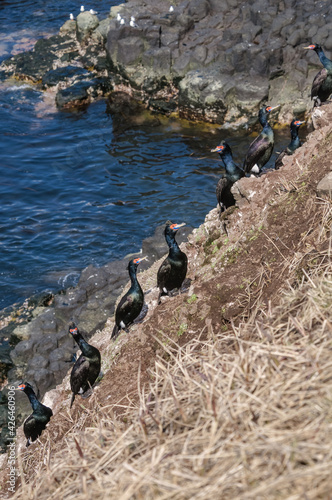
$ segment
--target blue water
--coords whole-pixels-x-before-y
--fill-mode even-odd
[[[55,290],[77,283],[80,270],[90,264],[98,266],[140,249],[142,239],[153,234],[156,226],[169,219],[195,226],[203,222],[206,213],[216,205],[215,186],[221,173],[216,155],[208,152],[226,135],[214,129],[203,128],[193,124],[164,119],[156,126],[154,120],[147,124],[114,131],[112,117],[107,111],[107,103],[104,99],[94,103],[85,109],[62,112],[54,107],[53,100],[32,86],[14,81],[5,81],[0,84],[0,154],[1,162],[0,185],[1,206],[0,233],[0,309],[44,290]],[[29,49],[40,36],[56,33],[72,11],[77,16],[82,1],[35,1],[9,1],[0,3],[0,61],[15,52]],[[253,139],[235,136],[228,139],[239,155]],[[106,17],[110,7],[118,2],[103,2],[94,0],[92,7],[101,12],[100,18]],[[281,143],[288,142],[288,134],[280,138]]]

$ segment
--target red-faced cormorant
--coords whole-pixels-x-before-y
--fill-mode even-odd
[[[231,206],[235,205],[235,200],[231,192],[231,188],[234,183],[241,178],[245,176],[244,171],[238,166],[234,163],[230,146],[224,141],[214,149],[210,152],[218,152],[222,161],[223,166],[226,170],[226,174],[218,182],[216,189],[216,193],[217,199],[221,212]]]
[[[75,363],[71,371],[70,382],[72,393],[72,397],[70,407],[71,409],[76,395],[85,393],[95,382],[100,372],[101,364],[101,358],[99,350],[86,342],[75,324],[72,322],[69,326],[69,331],[78,345],[82,353],[81,354]]]
[[[259,112],[259,122],[264,127],[260,135],[256,137],[249,147],[248,151],[245,158],[243,166],[245,173],[251,172],[255,174],[260,174],[262,167],[270,160],[274,145],[274,135],[272,127],[268,124],[268,114],[275,109],[279,107],[279,105],[273,107],[267,106],[262,107]]]
[[[332,61],[326,57],[323,50],[321,46],[317,44],[312,44],[307,47],[303,47],[306,49],[310,49],[315,51],[324,67],[322,70],[320,70],[313,80],[311,92],[311,97],[314,101],[314,106],[320,106],[323,102],[327,101],[332,93]]]
[[[179,224],[173,224],[167,221],[164,233],[167,244],[169,248],[169,253],[167,257],[163,262],[160,267],[157,274],[157,284],[159,291],[158,303],[160,303],[160,299],[161,295],[167,295],[174,289],[180,289],[181,286],[186,276],[187,270],[187,257],[185,253],[181,251],[175,239],[175,235],[179,228],[185,225],[185,223]]]
[[[53,415],[52,409],[46,406],[39,402],[34,391],[32,387],[29,383],[26,382],[19,385],[17,389],[25,392],[28,397],[32,407],[33,412],[25,421],[23,425],[23,430],[27,441],[26,445],[27,447],[40,436],[43,431]]]
[[[129,274],[131,281],[131,286],[127,293],[121,299],[117,307],[115,315],[115,324],[111,337],[114,341],[119,334],[121,329],[124,329],[132,323],[139,315],[142,309],[144,302],[144,295],[136,275],[139,263],[146,259],[147,257],[135,258],[129,262],[128,267]]]
[[[279,154],[275,162],[275,169],[279,169],[282,165],[282,159],[287,155],[292,155],[296,149],[300,147],[301,146],[301,142],[298,135],[298,131],[299,127],[306,121],[301,121],[294,119],[291,123],[290,127],[291,133],[291,141],[285,149],[281,152]]]

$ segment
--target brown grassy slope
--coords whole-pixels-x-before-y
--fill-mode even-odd
[[[308,498],[323,498],[330,485],[331,458],[328,443],[331,431],[331,309],[331,278],[329,264],[329,225],[331,221],[331,204],[315,197],[316,184],[330,168],[331,146],[331,126],[312,135],[307,144],[280,170],[257,179],[243,179],[239,185],[243,194],[251,185],[257,193],[221,223],[228,227],[228,236],[220,233],[220,222],[214,210],[205,224],[194,233],[186,247],[190,262],[189,275],[192,281],[189,293],[166,300],[159,307],[155,306],[155,292],[148,293],[149,312],[144,322],[133,327],[129,335],[123,334],[116,346],[108,346],[111,324],[95,340],[103,350],[104,366],[111,366],[92,398],[76,403],[71,416],[68,412],[68,390],[58,389],[62,396],[56,406],[52,423],[42,437],[43,446],[35,444],[22,457],[23,484],[16,498],[199,498],[302,498],[305,491]],[[152,285],[157,265],[140,278],[145,290]],[[280,300],[281,289],[289,289],[288,294]]]

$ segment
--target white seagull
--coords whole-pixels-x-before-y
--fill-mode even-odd
[[[121,18],[120,25],[125,25],[125,21],[126,20],[122,19]]]
[[[170,6],[169,11],[169,12],[173,12],[174,11],[174,7],[172,6]]]
[[[98,12],[92,9],[91,8],[89,12],[91,13],[89,14],[96,15],[98,14]]]
[[[130,23],[129,23],[131,27],[137,28],[139,26],[135,23],[135,19],[132,15],[131,18]]]
[[[74,20],[74,17],[72,13],[71,12],[69,16],[70,20]]]
[[[80,10],[81,12],[85,12],[83,11],[85,10],[83,5],[81,5]]]
[[[121,19],[122,19],[120,14],[118,12],[117,17],[117,21],[119,21],[120,23]]]

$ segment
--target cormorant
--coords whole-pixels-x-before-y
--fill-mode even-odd
[[[279,169],[282,165],[282,161],[285,156],[288,155],[292,155],[296,149],[300,147],[301,146],[301,142],[298,135],[298,131],[299,127],[306,121],[301,121],[294,119],[293,119],[290,126],[291,134],[291,141],[285,149],[281,152],[279,154],[275,162],[275,169]]]
[[[311,97],[314,101],[314,106],[320,106],[323,102],[327,101],[329,97],[332,93],[332,61],[326,57],[322,48],[319,44],[312,44],[307,47],[304,47],[304,49],[310,49],[315,51],[324,67],[324,68],[320,70],[313,80],[311,92]]]
[[[234,205],[235,201],[232,193],[231,192],[231,188],[234,183],[241,178],[245,176],[244,170],[238,166],[234,163],[230,146],[224,141],[214,149],[210,152],[218,152],[222,161],[223,166],[226,171],[226,175],[221,178],[218,182],[216,189],[216,193],[217,199],[221,212],[227,208]]]
[[[131,286],[130,288],[120,301],[117,307],[115,315],[115,324],[111,337],[114,341],[119,334],[121,329],[123,329],[130,325],[139,315],[142,309],[144,301],[144,295],[136,275],[139,263],[146,259],[147,257],[137,258],[130,261],[128,265],[128,269],[131,282]]]
[[[53,415],[52,409],[46,406],[39,402],[35,393],[32,387],[29,383],[26,382],[19,385],[17,389],[25,392],[28,397],[32,407],[33,413],[24,421],[23,428],[24,433],[27,440],[26,446],[27,447],[39,437],[43,431]]]
[[[100,372],[101,366],[101,358],[99,350],[86,342],[75,324],[71,323],[69,326],[69,331],[78,345],[82,353],[81,354],[75,363],[71,371],[70,382],[72,393],[72,397],[70,407],[71,409],[76,395],[85,393],[95,382]]]
[[[248,151],[245,158],[243,166],[245,173],[249,173],[251,171],[255,174],[260,174],[262,167],[270,160],[274,145],[274,135],[272,127],[269,124],[267,118],[269,113],[281,105],[278,105],[273,107],[267,106],[262,107],[259,112],[259,122],[264,127],[260,135],[256,137],[249,147]]]
[[[175,235],[179,228],[185,225],[185,223],[178,224],[174,224],[167,222],[164,232],[165,238],[169,249],[169,253],[167,257],[163,262],[160,267],[157,274],[157,285],[160,290],[158,300],[159,304],[161,295],[168,295],[171,290],[180,288],[186,276],[187,270],[187,257],[185,253],[181,251],[175,239]]]

